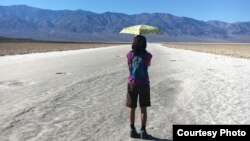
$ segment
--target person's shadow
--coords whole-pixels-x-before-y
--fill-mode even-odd
[[[148,134],[146,139],[143,140],[157,141],[173,141],[171,140],[158,138],[153,136],[149,134]]]

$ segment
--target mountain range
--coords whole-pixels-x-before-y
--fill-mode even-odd
[[[130,41],[133,36],[123,35],[119,34],[120,30],[125,27],[138,24],[146,24],[159,27],[162,31],[162,35],[146,35],[153,41],[204,41],[227,42],[250,42],[250,22],[245,22],[229,23],[221,21],[203,21],[185,17],[180,17],[165,13],[145,13],[130,15],[119,13],[106,12],[100,14],[88,11],[80,10],[50,10],[31,7],[24,5],[15,5],[11,6],[0,6],[0,36],[18,38],[29,38],[41,40],[51,40],[74,41]]]

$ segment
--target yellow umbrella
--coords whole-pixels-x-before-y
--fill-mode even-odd
[[[147,25],[134,25],[136,26],[131,26],[123,29],[119,32],[121,33],[128,34],[140,35],[141,34],[151,34],[153,33],[158,34],[160,33],[160,29],[159,28]]]

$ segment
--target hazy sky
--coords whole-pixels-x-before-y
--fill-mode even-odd
[[[129,14],[136,14],[145,12],[150,13],[158,12],[163,13],[169,13],[178,16],[184,16],[206,21],[211,20],[219,20],[229,22],[250,21],[250,0],[0,0],[0,5],[12,5],[23,4],[35,7],[47,9],[59,10],[68,9],[72,10],[81,9],[101,13],[109,11]]]

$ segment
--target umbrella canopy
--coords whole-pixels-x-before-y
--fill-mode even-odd
[[[160,33],[160,29],[159,28],[147,25],[134,25],[136,26],[131,26],[123,29],[119,32],[121,33],[128,34],[140,35],[141,34],[151,34],[153,33],[158,34]]]

